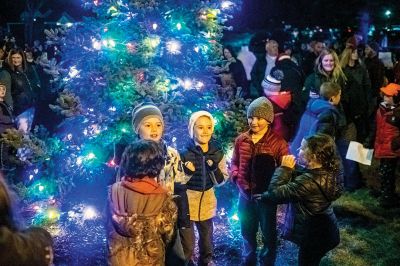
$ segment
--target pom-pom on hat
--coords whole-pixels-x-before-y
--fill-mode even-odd
[[[164,123],[163,116],[159,108],[152,103],[150,102],[145,102],[143,103],[138,105],[133,109],[132,114],[132,126],[135,132],[138,133],[139,129],[140,126],[143,120],[146,119],[154,117],[159,118],[162,123],[164,127]]]
[[[210,118],[210,119],[212,122],[212,131],[214,130],[215,122],[215,121],[213,117],[209,112],[205,111],[199,111],[192,113],[192,114],[189,120],[188,129],[189,135],[193,140],[193,131],[195,123],[200,117],[204,116]]]
[[[281,86],[281,81],[283,80],[284,74],[281,70],[275,67],[273,69],[272,67],[270,74],[265,77],[261,84],[265,94],[268,95],[275,95],[280,92]]]
[[[400,88],[400,85],[393,83],[391,83],[386,86],[381,88],[380,91],[386,95],[389,96],[397,96],[399,92]]]
[[[264,119],[270,123],[272,123],[274,119],[274,115],[273,106],[271,102],[265,97],[260,97],[252,101],[247,110],[247,118],[254,117],[259,117]]]

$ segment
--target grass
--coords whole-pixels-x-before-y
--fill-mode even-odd
[[[341,236],[341,242],[323,261],[322,265],[350,265],[355,266],[374,265],[383,266],[400,265],[400,215],[400,209],[383,209],[378,206],[377,199],[370,196],[367,189],[363,189],[352,193],[346,193],[338,200],[334,203],[335,212],[338,218]]]

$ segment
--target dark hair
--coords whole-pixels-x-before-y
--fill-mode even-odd
[[[7,59],[7,63],[11,70],[14,71],[16,70],[13,64],[12,63],[12,57],[14,54],[18,54],[21,55],[22,59],[22,70],[25,71],[27,66],[26,58],[25,54],[23,50],[18,48],[19,49],[11,49],[8,55]]]
[[[223,47],[223,51],[226,49],[230,52],[232,56],[236,59],[237,56],[235,51],[233,47],[230,45],[226,45]]]
[[[331,97],[336,96],[340,93],[341,89],[340,85],[336,83],[332,82],[323,82],[320,88],[320,96],[325,100],[329,100]]]
[[[138,140],[138,141],[126,147],[122,156],[121,165],[124,175],[128,177],[135,178],[142,178],[146,176],[153,177],[157,177],[160,173],[164,165],[164,159],[162,146],[156,142],[149,140]]]
[[[341,164],[341,160],[339,156],[337,151],[335,142],[331,136],[325,134],[317,133],[317,134],[309,136],[305,138],[306,144],[306,149],[308,149],[309,155],[313,155],[318,163],[322,164],[322,167],[329,171],[336,172],[340,170]]]
[[[14,221],[14,217],[12,209],[13,205],[12,203],[13,203],[10,190],[9,190],[7,185],[6,182],[1,174],[0,175],[0,226],[4,226],[11,229],[16,230],[17,228],[16,224]]]

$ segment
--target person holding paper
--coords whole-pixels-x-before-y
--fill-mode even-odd
[[[396,119],[393,112],[399,105],[399,95],[400,85],[393,83],[391,83],[380,89],[383,100],[380,104],[376,114],[376,134],[374,146],[375,150],[375,158],[380,159],[379,174],[381,181],[381,195],[379,201],[380,205],[385,208],[399,206],[399,199],[395,192],[395,178],[396,180],[395,172],[398,160],[400,156],[400,149],[396,149],[393,146],[393,140],[400,135],[400,129],[395,125]]]

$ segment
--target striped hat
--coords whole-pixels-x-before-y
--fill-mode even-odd
[[[164,127],[164,124],[163,115],[158,107],[151,103],[142,103],[135,107],[132,112],[132,126],[135,132],[138,133],[140,125],[144,119],[148,119],[154,117],[158,118],[162,123]]]

